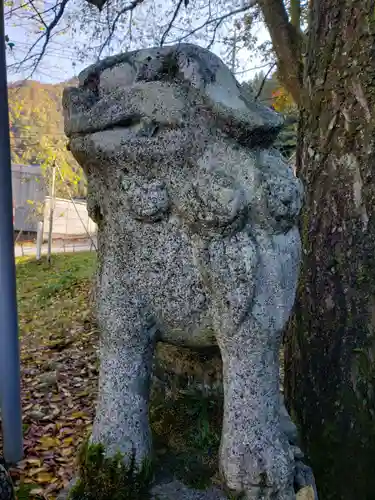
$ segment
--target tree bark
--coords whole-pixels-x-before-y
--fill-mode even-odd
[[[273,46],[278,62],[278,73],[283,84],[291,94],[295,102],[300,105],[302,100],[301,91],[302,64],[301,55],[301,50],[302,38],[299,30],[289,22],[288,15],[283,0],[259,0],[259,4],[264,18],[265,23],[269,31]],[[298,22],[295,18],[297,9],[296,4],[301,0],[292,0],[293,15],[294,17],[293,21]]]
[[[374,500],[375,494],[375,212],[375,0],[313,0],[304,81],[304,95],[300,126],[297,172],[306,187],[306,200],[301,220],[304,255],[295,312],[286,335],[285,389],[290,411],[299,424],[305,448],[310,457],[321,500]]]
[[[301,0],[290,0],[290,5],[289,9],[290,15],[290,23],[296,28],[297,32],[300,32],[301,14]]]

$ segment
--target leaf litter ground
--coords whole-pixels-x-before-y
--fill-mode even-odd
[[[74,467],[77,448],[90,430],[92,422],[95,402],[98,368],[96,350],[98,336],[91,316],[90,295],[93,270],[95,263],[95,254],[78,253],[73,255],[59,255],[54,258],[51,266],[44,260],[40,262],[23,258],[17,260],[17,277],[20,341],[21,347],[21,380],[24,444],[24,458],[11,472],[15,483],[19,489],[19,498],[54,498],[59,490],[68,483]]]
[[[21,356],[22,399],[24,446],[24,459],[10,470],[16,487],[18,500],[41,499],[55,500],[60,490],[68,484],[76,468],[76,456],[79,448],[90,432],[94,415],[97,392],[98,364],[97,354],[98,344],[98,334],[92,312],[92,279],[96,258],[94,253],[63,254],[54,256],[51,266],[44,260],[38,262],[28,258],[17,259],[17,279]],[[150,411],[156,451],[156,466],[161,475],[165,468],[176,477],[195,487],[205,487],[219,482],[217,475],[217,456],[221,411],[217,404],[199,397],[186,395],[180,399],[167,403],[163,396],[154,399]],[[2,437],[0,433],[0,454]]]

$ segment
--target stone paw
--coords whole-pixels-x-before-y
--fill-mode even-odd
[[[266,442],[259,442],[249,445],[244,445],[243,441],[221,450],[221,470],[227,485],[230,490],[238,494],[244,493],[246,500],[270,500],[276,498],[280,500],[296,500],[293,486],[294,468],[294,462],[292,450],[283,439],[273,438]]]
[[[295,464],[294,479],[294,488],[296,493],[300,492],[303,488],[311,487],[314,493],[314,497],[313,500],[318,500],[317,488],[316,487],[314,475],[312,469],[303,462],[301,458],[296,458]],[[300,452],[296,455],[301,457],[301,454],[303,458],[303,453],[297,448]]]
[[[145,463],[151,459],[151,453],[152,453],[150,440],[144,435],[140,435],[139,439],[135,439],[135,436],[130,437],[125,435],[118,435],[118,428],[113,432],[108,432],[109,428],[106,432],[96,430],[94,425],[93,433],[90,440],[91,443],[99,443],[103,445],[107,456],[113,456],[119,453],[124,456],[124,461],[129,463],[133,461],[138,467],[142,467]]]

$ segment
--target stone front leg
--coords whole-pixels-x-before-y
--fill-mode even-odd
[[[201,251],[201,262],[205,264],[205,281],[211,292],[212,302],[212,317],[223,361],[224,413],[220,457],[220,466],[228,487],[238,493],[245,493],[247,499],[269,500],[295,500],[293,484],[294,474],[294,453],[288,438],[281,425],[279,373],[279,354],[282,330],[289,316],[294,297],[297,273],[298,234],[294,231],[287,235],[274,236],[271,240],[264,232],[251,236],[244,231],[225,238],[211,241],[206,250]]]
[[[294,470],[294,455],[287,438],[280,425],[279,382],[277,350],[260,336],[250,338],[247,334],[230,341],[221,338],[220,345],[223,361],[224,395],[224,409],[223,426],[220,453],[220,466],[228,488],[238,493],[244,493],[247,500],[266,500],[270,499],[285,500],[295,500],[293,484]]]
[[[150,378],[154,345],[154,335],[152,322],[147,319],[147,315],[139,309],[137,304],[127,301],[121,302],[115,298],[111,299],[111,294],[107,293],[99,299],[99,323],[101,334],[100,369],[98,402],[96,416],[93,428],[92,439],[93,443],[102,443],[105,447],[107,454],[112,455],[119,452],[128,456],[135,454],[136,463],[139,467],[151,454],[151,435],[148,417]]]

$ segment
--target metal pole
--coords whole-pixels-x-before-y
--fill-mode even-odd
[[[233,74],[235,73],[236,67],[237,46],[237,32],[236,28],[234,28],[233,47],[232,52],[231,69]]]
[[[56,162],[53,163],[52,170],[51,188],[50,197],[50,206],[49,223],[48,244],[47,259],[50,264],[51,259],[52,247],[52,240],[53,224],[53,220],[55,204],[55,193],[56,171]]]
[[[4,14],[3,0],[0,0],[0,151],[0,401],[2,422],[4,459],[10,463],[15,463],[22,459],[23,453],[22,426],[20,388],[20,364],[17,315],[16,284],[14,248],[13,223],[11,163],[9,127],[5,45]]]
[[[43,223],[42,221],[38,221],[37,230],[36,253],[36,260],[40,260],[41,258],[42,251],[43,237]]]

